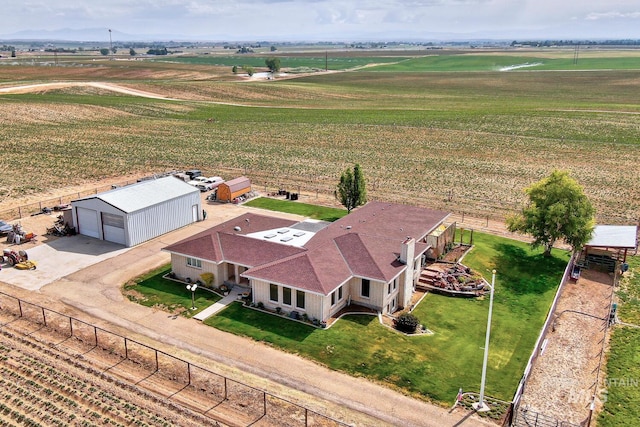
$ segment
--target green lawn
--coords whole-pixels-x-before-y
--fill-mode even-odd
[[[640,419],[640,358],[640,329],[619,325],[614,327],[611,337],[606,369],[607,374],[606,379],[607,390],[604,408],[598,419],[598,425],[605,427],[627,427],[637,426]],[[622,279],[618,293],[618,315],[621,321],[638,325],[640,321],[640,257],[635,257],[628,258],[629,270]]]
[[[299,354],[324,364],[333,369],[369,378],[446,405],[452,403],[460,386],[465,390],[478,391],[479,387],[488,304],[488,298],[477,300],[458,299],[429,294],[414,312],[434,334],[415,337],[407,337],[381,326],[375,317],[359,315],[345,317],[328,330],[317,329],[243,307],[237,303],[204,322],[216,328],[269,343],[286,351]],[[532,251],[527,244],[485,234],[474,233],[475,250],[465,260],[468,265],[481,272],[490,279],[490,269],[497,268],[496,292],[487,381],[487,394],[503,400],[510,400],[521,376],[568,259],[568,253],[557,251],[551,259],[544,259],[539,251]]]
[[[186,285],[170,280],[163,278],[171,269],[170,264],[159,268],[137,278],[124,285],[123,290],[126,296],[131,300],[145,306],[150,307],[158,306],[163,307],[170,312],[175,312],[185,316],[190,317],[221,299],[218,295],[202,288],[198,288],[195,293],[195,302],[196,310],[191,310],[192,304],[192,297],[191,292],[186,289]]]
[[[296,202],[287,200],[274,199],[262,197],[245,202],[246,207],[247,206],[288,213],[296,214],[315,219],[332,222],[343,217],[347,214],[346,210]]]

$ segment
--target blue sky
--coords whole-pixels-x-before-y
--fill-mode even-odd
[[[209,40],[377,40],[496,38],[507,39],[546,38],[640,38],[640,0],[371,0],[355,1],[321,0],[47,0],[29,0],[13,1],[3,0],[3,19],[0,28],[0,37],[27,31],[51,31],[63,29],[113,29],[113,35],[168,37]]]

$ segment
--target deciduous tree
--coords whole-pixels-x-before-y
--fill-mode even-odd
[[[340,180],[335,191],[335,196],[346,209],[350,212],[355,208],[366,203],[366,189],[364,177],[359,164],[356,164],[353,169],[353,173],[348,167],[342,174]]]
[[[595,210],[590,201],[584,193],[582,187],[565,171],[555,170],[550,176],[543,179],[525,189],[530,202],[519,213],[507,218],[507,228],[513,232],[521,232],[532,235],[534,239],[532,243],[533,247],[544,246],[544,256],[550,256],[554,244],[557,240],[562,239],[576,250],[580,249],[591,239],[595,223]]]
[[[280,62],[280,58],[266,58],[265,63],[270,72],[279,72],[281,67]]]

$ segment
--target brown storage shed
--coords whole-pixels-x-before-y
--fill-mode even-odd
[[[241,196],[251,191],[251,185],[250,180],[246,177],[240,177],[227,181],[219,185],[217,191],[217,200],[231,202],[236,198]]]

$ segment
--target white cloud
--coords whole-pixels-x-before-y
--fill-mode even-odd
[[[640,19],[640,12],[628,12],[624,13],[616,11],[610,11],[608,12],[595,13],[590,13],[586,16],[586,20],[595,21],[599,20],[624,19]]]
[[[532,30],[544,37],[607,37],[623,33],[625,38],[640,38],[640,26],[633,22],[640,18],[640,12],[631,10],[629,0],[481,0],[135,0],[25,0],[8,2],[3,7],[4,20],[0,33],[7,34],[24,30],[54,30],[64,28],[110,28],[127,34],[180,34],[185,36],[220,37],[236,39],[268,39],[273,36],[330,40],[353,37],[386,39],[388,34],[401,34],[416,38],[440,34],[497,34],[516,39]]]

